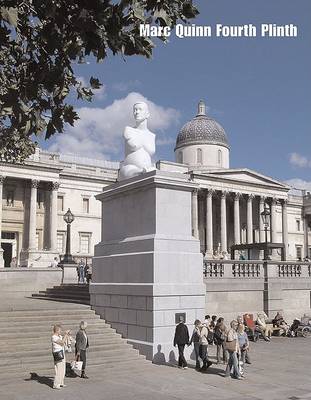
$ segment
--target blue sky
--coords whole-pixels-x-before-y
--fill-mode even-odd
[[[105,84],[92,104],[75,102],[83,117],[77,127],[45,144],[50,150],[71,149],[78,153],[117,160],[122,158],[122,144],[120,140],[124,124],[130,121],[130,104],[136,97],[147,98],[151,105],[154,116],[150,127],[158,134],[157,159],[174,160],[174,143],[180,127],[195,115],[198,100],[204,99],[209,107],[209,112],[226,130],[231,147],[230,163],[233,168],[246,167],[281,180],[298,178],[310,183],[311,161],[311,21],[311,0],[197,0],[200,16],[193,22],[197,24],[212,25],[218,23],[231,25],[271,23],[282,24],[292,23],[298,25],[298,38],[198,38],[178,39],[172,35],[167,46],[158,41],[152,61],[139,57],[129,57],[125,61],[120,57],[111,57],[101,64],[92,63],[76,67],[78,75],[87,80],[90,75],[96,76]]]

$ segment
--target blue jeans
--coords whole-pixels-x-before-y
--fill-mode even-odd
[[[229,358],[226,370],[226,376],[230,376],[231,369],[233,368],[232,376],[235,378],[237,378],[241,376],[239,371],[239,367],[238,362],[237,352],[234,352],[228,351],[229,355]]]
[[[200,368],[200,359],[199,361],[200,355],[200,344],[201,343],[197,342],[192,343],[194,344],[194,349],[196,360],[196,368]]]

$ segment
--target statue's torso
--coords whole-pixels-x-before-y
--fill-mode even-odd
[[[152,163],[151,161],[151,157],[154,153],[147,150],[154,147],[155,135],[148,130],[141,130],[134,128],[130,127],[126,127],[124,132],[125,144],[125,156],[124,165],[132,164],[142,168],[150,167]]]

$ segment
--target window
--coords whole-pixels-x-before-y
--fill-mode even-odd
[[[221,166],[222,166],[222,151],[220,150],[218,150],[218,165]]]
[[[89,211],[89,198],[83,198],[83,213],[87,213],[88,215]]]
[[[40,190],[38,190],[37,195],[37,204],[39,209],[42,209],[44,204],[44,193]]]
[[[308,258],[311,259],[311,247],[309,247],[308,250]]]
[[[296,230],[299,231],[300,231],[301,227],[301,222],[298,218],[296,221]]]
[[[90,253],[91,233],[80,233],[80,254],[90,254]]]
[[[57,198],[57,207],[58,211],[64,211],[64,196],[60,195],[58,195]]]
[[[177,162],[182,164],[183,162],[183,155],[182,151],[179,151],[178,153]]]
[[[202,150],[203,149],[199,148],[197,150],[197,164],[201,164],[203,163]]]
[[[297,260],[300,260],[301,262],[302,258],[302,246],[300,245],[296,245],[296,256]]]
[[[10,189],[8,189],[6,195],[6,205],[12,207],[14,206],[14,190]]]
[[[63,254],[64,253],[65,241],[65,233],[57,233],[57,250],[59,254]]]
[[[37,231],[36,236],[36,250],[39,250],[39,234]]]

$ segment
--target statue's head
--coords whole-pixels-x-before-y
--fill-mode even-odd
[[[136,122],[141,122],[149,118],[150,114],[149,112],[148,105],[144,102],[138,102],[134,104],[133,109],[133,114]]]

